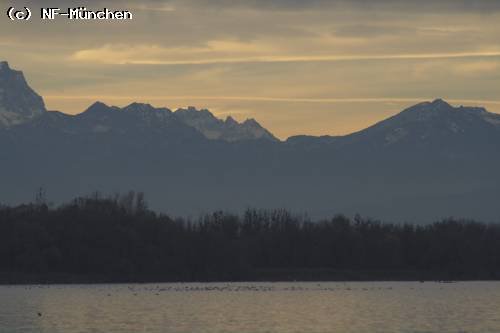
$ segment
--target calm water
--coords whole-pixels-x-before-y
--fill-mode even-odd
[[[374,332],[500,332],[500,282],[435,283],[379,282],[364,283],[236,283],[186,284],[110,285],[78,286],[0,286],[0,332],[45,332],[49,333],[98,332],[256,332],[351,332],[355,333]]]

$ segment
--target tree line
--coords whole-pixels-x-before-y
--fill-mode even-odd
[[[38,195],[35,203],[13,206],[0,206],[0,283],[45,282],[101,282],[202,281],[281,280],[419,280],[500,279],[500,225],[451,218],[426,225],[384,223],[370,218],[338,216],[317,221],[282,210],[265,210],[249,209],[240,215],[217,211],[194,220],[175,218],[148,209],[143,193],[129,193],[106,198],[98,194],[75,199],[68,203],[55,207],[46,204]]]

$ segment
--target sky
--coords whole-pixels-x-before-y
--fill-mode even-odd
[[[0,60],[7,60],[13,68],[23,70],[31,86],[43,96],[49,109],[72,114],[80,113],[96,100],[121,107],[136,101],[174,109],[187,106],[210,109],[216,116],[224,118],[230,115],[239,121],[253,117],[281,139],[298,134],[321,135],[342,135],[362,129],[421,101],[443,98],[455,105],[481,105],[493,112],[500,112],[500,1],[494,0],[187,0],[111,1],[0,1],[1,14],[11,6],[28,6],[35,14],[30,21],[10,21],[4,13],[0,18]],[[63,18],[44,22],[37,16],[41,7],[69,7],[83,6],[95,10],[105,8],[132,11],[132,21],[69,21]]]

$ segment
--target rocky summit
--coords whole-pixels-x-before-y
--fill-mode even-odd
[[[46,110],[42,97],[32,90],[26,81],[22,72],[11,69],[7,62],[0,62],[0,126],[10,126],[23,123],[42,115]]]

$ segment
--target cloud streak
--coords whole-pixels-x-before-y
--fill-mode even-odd
[[[77,51],[70,58],[76,61],[123,65],[129,64],[136,65],[195,65],[218,64],[259,63],[308,62],[325,62],[358,61],[399,60],[418,60],[474,58],[500,58],[500,51],[464,52],[408,54],[376,54],[346,55],[252,55],[253,51],[259,52],[258,48],[254,48],[250,45],[241,44],[238,50],[244,54],[239,57],[224,56],[220,57],[210,57],[211,53],[216,53],[220,51],[231,51],[230,47],[225,50],[221,47],[202,49],[170,49],[159,46],[117,47],[107,46],[100,48]],[[196,57],[197,53],[204,56]]]
[[[297,11],[299,10],[353,8],[368,10],[408,10],[433,11],[437,10],[458,11],[473,11],[484,12],[500,10],[500,2],[492,0],[474,0],[468,1],[446,0],[422,0],[418,1],[412,0],[151,0],[150,3],[155,4],[164,4],[194,8],[234,9],[249,8],[261,10]]]

